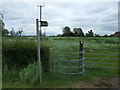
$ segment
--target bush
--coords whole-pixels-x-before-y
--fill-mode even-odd
[[[43,72],[49,72],[50,70],[50,51],[47,44],[43,43],[41,43],[41,52],[40,50],[41,56],[41,60],[42,68]]]
[[[4,40],[2,44],[4,45],[2,45],[3,47],[2,51],[3,55],[3,65],[7,65],[9,69],[12,69],[14,67],[20,68],[21,69],[27,66],[28,66],[28,64],[32,63],[36,60],[37,62],[37,48],[36,43],[35,41],[25,40]],[[41,43],[41,59],[43,70],[43,71],[48,72],[50,68],[48,67],[50,66],[49,61],[50,59],[49,54],[50,56],[49,50],[49,46],[45,43]]]

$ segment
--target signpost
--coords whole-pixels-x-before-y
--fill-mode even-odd
[[[47,27],[48,26],[48,22],[46,21],[40,21],[40,27]]]
[[[41,77],[41,64],[40,51],[40,35],[39,26],[39,22],[37,18],[36,20],[36,24],[37,36],[37,51],[38,63],[38,70],[39,74],[40,84],[42,82]]]
[[[38,70],[39,74],[40,83],[42,83],[42,77],[41,79],[42,74],[42,70],[41,72],[42,68],[41,63],[40,50],[40,38],[41,34],[40,36],[42,28],[41,27],[45,27],[48,26],[48,22],[46,21],[41,21],[41,7],[42,7],[44,6],[39,6],[40,8],[40,21],[37,19],[36,18],[36,23],[37,37],[37,50],[38,64],[38,68],[39,72]],[[40,23],[40,30],[39,29],[39,21]]]

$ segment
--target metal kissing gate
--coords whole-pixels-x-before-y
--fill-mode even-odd
[[[56,68],[57,66],[57,72],[64,74],[82,74],[84,71],[84,65],[83,50],[83,44],[84,43],[80,42],[80,49],[78,50],[65,50],[67,51],[63,50],[57,50],[60,52],[57,52],[57,63]]]
[[[52,70],[51,68],[52,71],[56,71],[63,74],[68,74],[72,75],[77,74],[82,74],[86,69],[86,72],[90,72],[92,69],[92,71],[97,69],[97,71],[102,70],[103,70],[103,72],[109,71],[107,72],[109,73],[113,73],[113,74],[117,72],[120,68],[118,67],[120,64],[118,64],[119,62],[119,60],[117,56],[118,56],[118,49],[103,49],[95,48],[97,49],[93,48],[83,48],[83,43],[81,42],[80,41],[79,48],[78,50],[70,50],[72,49],[67,50],[63,50],[57,49],[57,51],[55,50],[52,51],[52,55],[53,55],[51,59],[52,63],[51,61]],[[105,71],[104,71],[105,69],[109,69]],[[84,52],[85,50],[85,54]],[[53,52],[54,51],[56,52]]]

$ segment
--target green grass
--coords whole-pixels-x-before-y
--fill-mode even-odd
[[[12,71],[10,71],[6,68],[4,68],[5,74],[4,74],[6,78],[6,79],[3,80],[3,88],[51,88],[64,87],[67,85],[69,85],[79,81],[90,82],[91,82],[93,77],[100,76],[108,76],[106,77],[113,76],[118,76],[118,71],[114,69],[105,69],[93,68],[89,68],[85,67],[85,71],[83,74],[79,75],[66,75],[55,72],[57,71],[57,68],[54,68],[54,72],[44,73],[42,75],[42,84],[40,85],[36,79],[32,77],[34,77],[35,74],[36,76],[35,67],[38,65],[31,64],[31,66],[24,68],[24,70],[19,71],[16,69],[15,69]],[[57,51],[62,50],[67,50],[65,51],[72,50],[79,50],[79,43],[80,41],[84,42],[84,47],[87,48],[106,49],[118,49],[118,42],[119,44],[118,38],[114,38],[108,37],[109,38],[101,37],[103,38],[97,37],[98,38],[94,37],[73,37],[67,38],[69,37],[49,37],[46,39],[42,39],[42,42],[47,43],[51,49],[50,48],[51,54],[50,61],[52,62],[53,59],[54,65],[57,65]],[[34,37],[6,37],[8,38],[4,38],[4,40],[6,43],[10,43],[12,39],[13,40],[19,42],[18,40],[20,39],[23,41],[33,42],[37,39]],[[85,53],[94,53],[107,54],[111,54],[115,53],[118,54],[118,52],[116,51],[105,51],[89,50],[87,51],[86,49]],[[86,55],[83,57],[90,57],[99,58],[116,59],[119,57],[117,56],[106,56],[90,55]],[[85,59],[85,61],[93,62],[110,63],[118,63],[118,61],[97,60],[89,60]],[[112,65],[107,65],[97,64],[94,66],[98,67],[100,66],[109,67],[117,67]],[[74,66],[78,65],[78,63],[70,63]],[[94,64],[85,64],[85,66],[91,66]],[[62,63],[62,65],[69,65],[66,63]],[[67,59],[67,57],[63,57],[63,59]],[[67,71],[67,69],[63,69],[61,70]],[[76,70],[72,70],[77,72],[78,70],[77,68]],[[74,59],[78,60],[78,58],[71,58]],[[60,54],[62,54],[63,55],[61,51]],[[24,73],[20,75],[20,73]],[[24,77],[26,74],[26,78]],[[77,54],[76,54],[77,56],[79,55]],[[37,81],[34,81],[35,80]]]
[[[58,51],[60,55],[65,55],[61,53],[65,53],[60,51],[61,50],[66,50],[66,52],[69,52],[69,50],[79,50],[79,43],[80,41],[84,42],[84,48],[102,49],[117,49],[117,51],[113,51],[101,50],[85,50],[84,49],[85,53],[102,54],[110,54],[109,56],[97,55],[84,55],[85,59],[84,61],[86,62],[90,62],[105,63],[114,63],[118,64],[118,60],[107,60],[99,59],[101,60],[93,59],[89,59],[91,60],[86,59],[86,57],[93,58],[97,58],[114,59],[118,59],[118,38],[102,38],[104,37],[100,38],[101,37],[95,38],[91,38],[85,37],[86,38],[81,37],[83,38],[76,37],[78,38],[73,37],[67,38],[69,37],[64,37],[52,38],[54,37],[50,38],[50,43],[52,50],[53,50],[51,54],[53,54],[52,59],[54,61],[54,65],[57,65],[57,53]],[[96,67],[118,67],[118,65],[114,65],[100,64],[91,64],[85,63],[85,66],[92,66],[94,65]],[[113,73],[108,75],[108,76],[111,75],[116,75],[118,74],[116,70],[108,69],[104,69],[102,70],[108,71],[110,72],[108,73]],[[60,62],[61,66],[68,66],[70,65],[66,62]],[[58,58],[60,58],[66,60],[68,60],[68,57],[64,57],[62,56]],[[68,71],[68,69],[60,68],[62,72],[63,71],[69,72]],[[72,66],[78,66],[78,63],[74,64],[76,63],[72,63],[71,62]],[[73,59],[78,60],[78,58],[70,58]],[[76,69],[72,70],[78,72],[78,70]],[[117,54],[116,56],[112,56],[113,54]],[[77,53],[76,56],[78,56],[79,58],[79,56]],[[99,73],[95,71],[94,73]],[[73,55],[74,57],[75,55],[75,54]],[[70,55],[71,57],[73,56],[71,55]],[[54,69],[57,70],[57,69],[58,68]],[[116,73],[113,72],[115,71]],[[57,51],[54,51],[55,50]]]
[[[42,84],[40,85],[39,83],[35,84],[26,83],[26,81],[23,81],[16,78],[12,79],[8,79],[4,81],[3,82],[3,88],[32,88],[30,87],[37,88],[53,88],[60,87],[66,85],[72,84],[73,82],[80,81],[90,82],[92,80],[92,76],[88,73],[87,73],[80,75],[65,75],[53,72],[52,72],[45,74],[45,73],[43,74],[42,79]],[[8,81],[10,82],[7,82]]]

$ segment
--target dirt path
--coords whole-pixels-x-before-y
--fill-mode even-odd
[[[94,77],[92,82],[88,83],[83,81],[80,81],[76,83],[63,87],[65,86],[62,87],[64,88],[118,88],[118,77]]]

